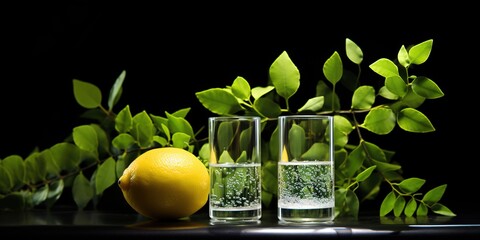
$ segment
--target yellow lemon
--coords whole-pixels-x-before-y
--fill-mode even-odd
[[[145,216],[156,220],[165,219],[177,219],[187,217],[193,214],[202,208],[206,203],[208,199],[209,189],[209,175],[207,167],[192,153],[184,149],[172,147],[165,147],[148,150],[134,159],[131,163],[124,171],[118,182],[124,197],[128,204],[136,211]]]

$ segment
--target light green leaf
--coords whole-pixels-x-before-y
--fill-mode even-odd
[[[269,75],[273,85],[278,95],[282,97],[287,100],[296,93],[300,85],[300,72],[291,60],[289,56],[286,51],[283,51],[271,65],[269,71]]]
[[[417,208],[417,204],[416,200],[412,197],[408,202],[405,208],[404,213],[407,217],[409,217],[413,216]]]
[[[254,99],[258,99],[271,91],[276,88],[273,86],[267,86],[265,87],[254,87],[251,92],[252,96]]]
[[[428,206],[421,202],[417,209],[416,214],[418,216],[427,216],[428,214],[429,209]]]
[[[118,149],[125,150],[126,150],[132,146],[137,142],[135,140],[130,134],[126,133],[122,133],[118,135],[112,140],[112,145]]]
[[[143,111],[135,115],[132,120],[133,120],[133,127],[131,131],[130,131],[132,136],[136,139],[137,143],[142,147],[149,147],[152,145],[153,141],[153,136],[155,135],[156,129],[151,119],[144,109]]]
[[[238,76],[234,81],[231,87],[232,89],[232,93],[238,98],[242,100],[247,100],[250,98],[250,94],[251,90],[249,83],[242,77]]]
[[[323,73],[327,80],[334,85],[339,81],[341,80],[343,73],[343,64],[341,60],[340,56],[336,50],[326,61],[323,66]]]
[[[192,127],[189,122],[185,119],[181,117],[177,117],[167,112],[166,114],[168,121],[168,127],[170,131],[171,135],[172,134],[180,132],[186,134],[190,136],[190,138],[195,139],[195,135]]]
[[[386,58],[381,58],[373,63],[369,66],[374,72],[386,78],[389,77],[394,76],[398,76],[400,75],[397,67],[394,62]]]
[[[366,86],[361,86],[356,89],[353,95],[352,99],[352,103],[351,107],[354,109],[367,109],[371,108],[375,100],[375,90],[372,86],[368,86],[364,85]]]
[[[422,201],[431,206],[436,203],[442,198],[447,186],[446,184],[442,185],[441,185],[434,188],[429,191],[423,196]]]
[[[392,211],[395,205],[396,199],[397,198],[395,194],[395,192],[391,191],[383,200],[380,207],[380,216],[385,216]]]
[[[398,120],[397,120],[399,127],[406,131],[420,133],[432,132],[436,130],[435,129],[428,118],[422,113],[418,110],[413,108],[404,108],[399,112],[398,116]]]
[[[400,195],[396,198],[394,206],[394,216],[399,217],[402,213],[405,207],[406,203],[406,201],[404,197]]]
[[[399,96],[395,94],[394,94],[387,89],[386,86],[383,86],[379,89],[378,94],[379,95],[387,99],[391,100],[395,100],[399,99]]]
[[[412,64],[414,64],[419,65],[423,63],[428,59],[431,52],[433,43],[433,39],[430,39],[416,45],[415,45],[409,49],[409,57],[410,59]]]
[[[118,101],[119,100],[122,93],[122,86],[126,75],[126,71],[124,70],[123,70],[116,80],[110,91],[109,97],[108,100],[108,104],[109,110],[112,110],[115,105]]]
[[[111,157],[110,157],[98,166],[96,175],[95,179],[95,183],[96,195],[100,195],[109,187],[113,185],[116,181],[115,164],[115,160]]]
[[[349,60],[358,65],[363,61],[363,53],[359,46],[350,39],[348,38],[346,38],[346,54]]]
[[[126,133],[132,129],[133,124],[132,115],[130,111],[129,105],[126,105],[117,115],[115,118],[115,130],[116,130],[120,133]]]
[[[416,77],[412,82],[412,88],[413,92],[419,95],[428,99],[436,99],[444,96],[443,92],[434,81],[426,77]]]
[[[356,179],[358,182],[362,182],[366,180],[371,174],[376,167],[375,165],[373,166],[372,166],[364,170],[356,176]]]
[[[397,55],[397,58],[401,66],[408,68],[410,64],[410,60],[409,57],[408,52],[404,45],[402,45]]]
[[[401,165],[389,163],[384,162],[375,160],[372,160],[377,167],[377,168],[380,172],[384,174],[387,172],[400,170],[401,169]]]
[[[224,150],[220,156],[218,163],[222,164],[227,163],[235,163],[233,159],[228,152],[228,151]]]
[[[320,96],[312,98],[311,98],[307,100],[307,101],[298,111],[298,112],[309,111],[316,112],[320,110],[323,107],[324,103],[324,96]]]
[[[403,79],[399,76],[390,76],[385,79],[385,86],[389,91],[390,92],[401,97],[405,96],[407,92],[407,85]]]
[[[206,90],[200,92],[196,92],[196,96],[202,105],[213,113],[220,115],[230,115],[234,114],[243,109],[243,108],[239,103],[236,97],[231,93],[223,89],[219,88],[214,88]]]
[[[403,193],[411,194],[416,192],[423,186],[426,181],[424,179],[416,178],[412,178],[409,178],[402,181],[398,184],[399,188],[403,191]]]
[[[172,135],[172,141],[173,147],[181,148],[185,149],[188,148],[191,137],[190,135],[181,132],[177,132]]]
[[[100,89],[96,86],[90,83],[75,79],[73,80],[74,96],[76,100],[82,107],[89,109],[97,108],[97,107],[101,106],[101,103],[102,97]]]
[[[87,125],[81,125],[83,126],[78,126],[73,129],[73,139],[76,145],[81,149],[89,152],[93,152],[95,153],[97,152],[98,144],[98,140],[96,132],[91,126]]]
[[[299,160],[300,159],[302,154],[305,150],[305,144],[306,138],[304,129],[300,126],[294,123],[288,132],[289,152],[293,159]]]
[[[363,123],[359,126],[364,128],[372,132],[380,135],[384,135],[390,133],[394,128],[396,124],[396,120],[395,115],[391,109],[383,107],[384,108],[376,108],[369,111],[365,118]]]
[[[452,217],[456,216],[456,214],[452,212],[449,208],[444,205],[439,203],[435,203],[431,208],[434,213],[439,214],[444,216],[448,216]]]
[[[314,143],[306,152],[302,154],[301,159],[308,160],[306,159],[311,160],[328,161],[330,156],[329,152],[330,148],[329,144],[323,143]]]

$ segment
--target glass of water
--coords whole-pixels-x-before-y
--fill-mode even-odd
[[[291,115],[287,116],[280,116],[278,124],[279,136],[278,188],[278,219],[282,222],[308,223],[311,222],[331,222],[334,218],[335,201],[334,196],[334,162],[333,117],[321,115]]]
[[[210,157],[209,162],[210,180],[209,213],[210,219],[217,222],[226,221],[258,221],[261,217],[262,212],[261,191],[261,183],[260,128],[260,117],[252,116],[220,116],[220,117],[209,117],[209,137]]]

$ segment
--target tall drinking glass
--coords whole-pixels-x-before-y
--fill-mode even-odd
[[[334,218],[335,199],[334,198],[334,164],[333,117],[320,115],[291,115],[287,116],[280,116],[278,124],[279,130],[279,151],[278,174],[278,220],[285,222],[296,222],[300,223],[317,222],[331,222]]]
[[[250,116],[234,116],[228,117],[225,116],[221,117],[209,117],[209,134],[210,156],[209,164],[210,180],[209,213],[211,220],[216,221],[258,221],[261,217],[261,183],[260,128],[260,117]]]

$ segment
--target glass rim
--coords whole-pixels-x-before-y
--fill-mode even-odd
[[[212,116],[214,117],[209,117],[210,120],[253,120],[258,119],[258,120],[262,119],[258,116]]]

